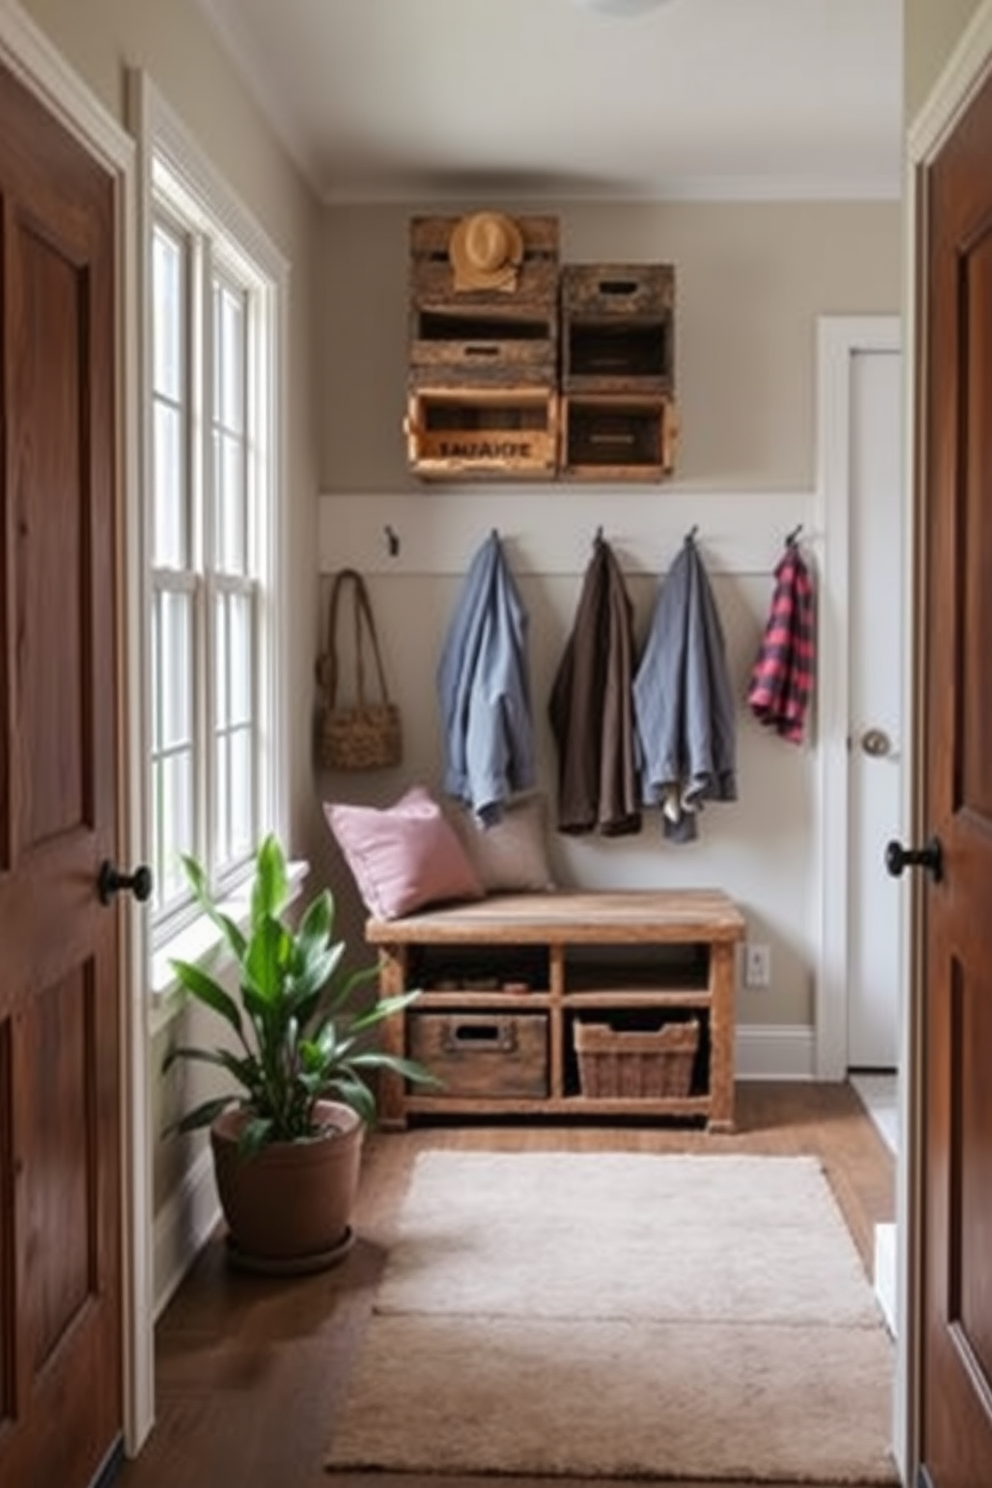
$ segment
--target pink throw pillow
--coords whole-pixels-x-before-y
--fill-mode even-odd
[[[422,786],[410,788],[393,806],[383,809],[339,803],[324,803],[325,817],[353,875],[364,904],[379,919],[394,919],[436,902],[480,899],[485,893],[477,873],[441,808]]]

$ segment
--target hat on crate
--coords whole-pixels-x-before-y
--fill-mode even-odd
[[[512,291],[516,288],[518,275],[524,256],[523,235],[517,222],[510,216],[492,211],[481,211],[461,218],[450,233],[449,254],[454,272],[454,286],[456,290],[493,289]]]

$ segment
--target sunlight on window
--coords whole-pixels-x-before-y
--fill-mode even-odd
[[[272,566],[268,549],[271,431],[267,426],[273,402],[273,284],[222,222],[157,159],[150,264],[151,349],[149,500],[151,816],[155,886],[153,921],[158,941],[180,928],[194,908],[179,858],[192,851],[206,864],[215,890],[234,885],[246,870],[274,794],[263,737],[273,731],[259,677],[272,676],[272,638],[263,622],[262,599]]]

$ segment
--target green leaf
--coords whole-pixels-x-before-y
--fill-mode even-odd
[[[288,891],[288,879],[285,858],[281,847],[274,835],[270,833],[263,841],[256,854],[255,871],[251,900],[251,921],[253,929],[266,919],[278,916],[286,902]]]
[[[333,900],[329,890],[324,889],[308,906],[299,923],[298,934],[301,950],[305,956],[309,953],[310,947],[324,948],[329,940],[333,926],[334,914]]]
[[[372,963],[350,973],[329,987],[325,1001],[325,1010],[330,1015],[334,1015],[343,1009],[350,1009],[358,990],[365,985],[377,981],[379,969],[377,963]]]
[[[243,1026],[240,1012],[233,998],[220,986],[218,982],[194,963],[173,959],[170,964],[180,984],[195,998],[209,1007],[226,1021],[239,1036],[243,1038]]]
[[[386,1069],[412,1082],[440,1087],[444,1082],[424,1066],[412,1060],[376,1050],[363,1053],[357,1053],[351,1057],[350,1063],[356,1067]]]
[[[221,932],[223,938],[236,959],[240,960],[244,952],[245,938],[239,926],[225,914],[220,911],[211,896],[205,870],[195,858],[188,854],[181,854],[181,861],[196,900],[205,913]]]
[[[277,919],[263,918],[254,926],[244,959],[244,974],[251,988],[267,1002],[272,1003],[279,997],[285,984],[291,939],[289,933]]]
[[[380,999],[366,1009],[356,1014],[350,1024],[351,1029],[356,1032],[366,1029],[378,1024],[407,1006],[419,996],[419,992],[413,991]]]
[[[276,1125],[271,1118],[255,1117],[247,1122],[240,1135],[238,1147],[240,1157],[246,1160],[257,1154],[270,1140],[278,1139]]]
[[[294,981],[298,990],[307,994],[313,993],[319,995],[332,977],[343,952],[343,946],[335,946],[325,951],[314,949],[308,956],[300,959],[295,969]]]
[[[353,1108],[367,1125],[374,1125],[376,1117],[376,1106],[375,1099],[370,1089],[358,1077],[343,1071],[328,1084],[328,1091]]]
[[[231,1094],[205,1101],[166,1127],[164,1134],[185,1133],[208,1126],[224,1111],[237,1101],[237,1097]]]

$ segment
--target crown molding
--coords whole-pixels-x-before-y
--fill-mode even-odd
[[[195,0],[231,61],[238,76],[263,113],[274,133],[316,196],[321,199],[324,195],[318,158],[309,145],[292,110],[288,108],[279,90],[273,87],[260,49],[242,24],[234,22],[231,11],[214,0]]]

